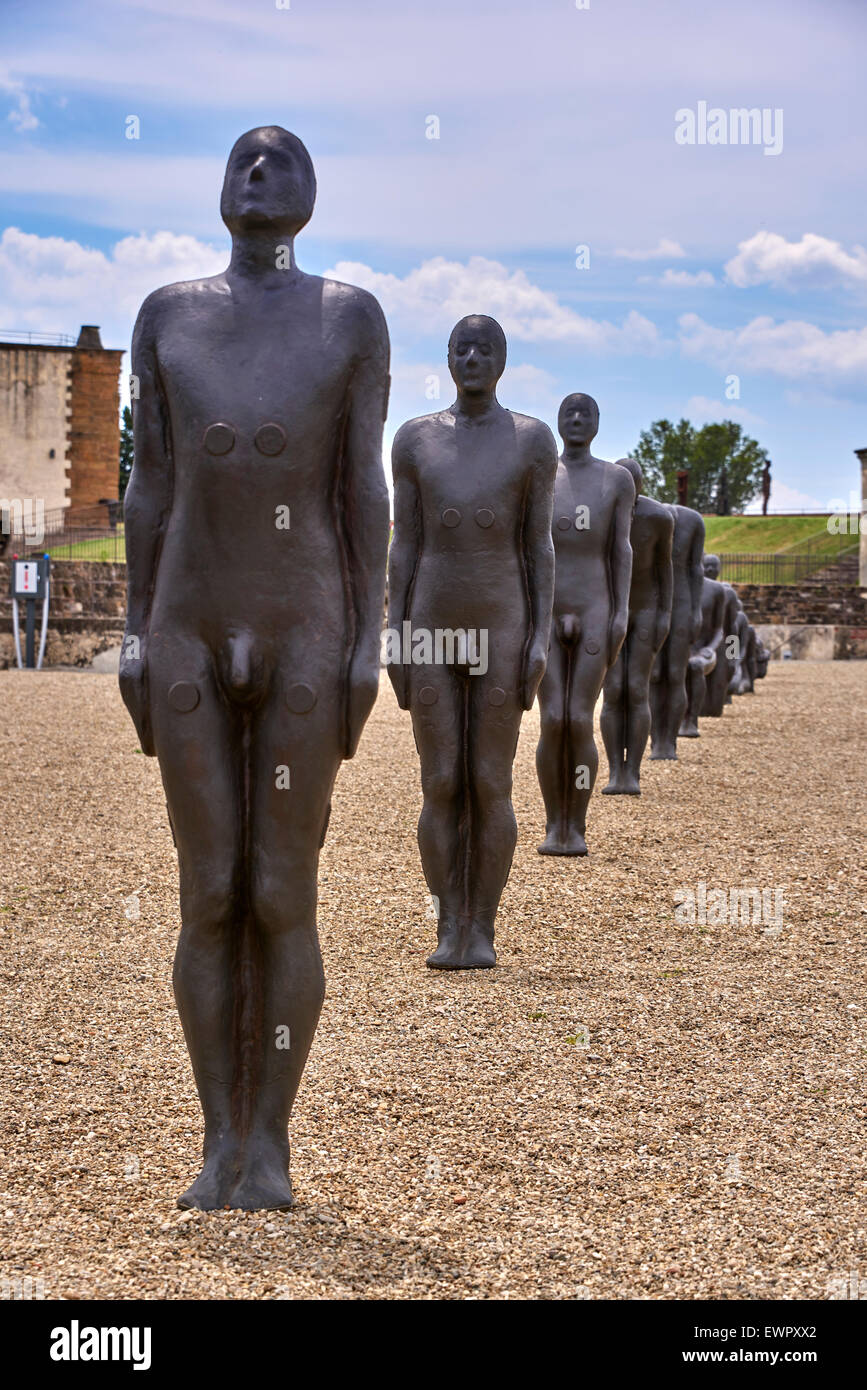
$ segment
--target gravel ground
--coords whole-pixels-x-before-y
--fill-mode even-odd
[[[179,1213],[173,1202],[199,1170],[200,1114],[169,982],[178,920],[175,860],[156,763],[141,756],[112,677],[87,672],[0,673],[2,799],[0,877],[4,1100],[0,1181],[0,1276],[41,1280],[47,1298],[479,1298],[822,1299],[854,1270],[866,1289],[863,1096],[867,1040],[864,988],[867,663],[786,663],[683,748],[679,764],[645,763],[642,799],[593,797],[587,861],[542,860],[543,813],[533,765],[538,715],[526,716],[514,773],[519,842],[498,925],[499,969],[454,975],[424,968],[433,937],[414,837],[421,792],[409,719],[398,711],[386,681],[356,759],[341,771],[321,873],[320,925],[329,992],[292,1121],[296,1209],[284,1215]],[[705,882],[709,891],[753,886],[784,891],[783,924],[700,925],[674,920],[674,893]]]

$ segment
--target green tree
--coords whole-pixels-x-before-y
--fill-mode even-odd
[[[118,498],[123,501],[133,464],[133,431],[132,414],[130,406],[124,406],[122,413],[122,422],[120,434]]]
[[[677,499],[676,473],[681,469],[690,467],[695,430],[689,421],[683,418],[675,425],[664,419],[654,422],[649,429],[641,433],[638,445],[632,454],[642,466],[645,492],[660,501],[673,502]]]
[[[740,512],[760,492],[762,472],[769,455],[755,440],[744,434],[741,426],[733,421],[709,424],[697,430],[684,418],[676,426],[666,420],[657,421],[641,434],[634,455],[643,467],[647,495],[664,502],[675,502],[677,498],[677,471],[684,468],[689,470],[688,502],[690,506],[704,513],[717,511]]]

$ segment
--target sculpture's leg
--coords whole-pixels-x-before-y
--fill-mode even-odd
[[[621,788],[626,795],[640,795],[640,769],[649,734],[651,718],[649,700],[650,676],[654,658],[652,643],[654,614],[650,619],[637,624],[627,639],[626,707],[627,713],[626,754]]]
[[[687,708],[687,677],[690,643],[673,613],[672,629],[660,654],[662,666],[662,678],[659,683],[653,682],[651,686],[653,746],[651,755],[652,759],[677,760],[676,742]]]
[[[423,804],[418,826],[418,841],[423,871],[437,910],[437,947],[426,963],[434,968],[460,969],[464,932],[471,918],[467,890],[468,877],[467,736],[469,716],[469,677],[462,676],[447,666],[413,667],[410,678],[410,705],[415,739],[420,758]]]
[[[624,754],[627,738],[627,714],[626,699],[627,653],[630,638],[628,634],[615,662],[606,675],[603,687],[603,703],[600,720],[601,733],[609,766],[609,782],[602,790],[602,795],[617,795],[622,793],[621,781],[624,770]]]
[[[517,839],[517,825],[511,799],[512,769],[520,728],[522,712],[517,676],[521,658],[517,654],[512,664],[494,660],[485,676],[469,676],[470,713],[469,736],[469,890],[470,920],[461,957],[462,968],[485,968],[495,965],[494,924],[502,893],[508,878]],[[498,656],[505,644],[496,643]]]
[[[686,681],[687,701],[684,717],[679,730],[678,737],[699,738],[698,719],[705,701],[707,684],[704,666],[701,659],[691,659],[687,667]]]
[[[295,670],[274,679],[271,692],[252,726],[250,773],[250,902],[248,950],[242,965],[245,989],[242,1002],[243,1068],[239,1104],[245,1138],[239,1180],[230,1200],[233,1206],[248,1209],[283,1208],[291,1204],[288,1126],[290,1113],[314,1035],[324,996],[324,977],[316,925],[318,855],[341,755],[339,740],[341,707],[337,681],[327,673],[309,671],[309,653],[303,671]],[[295,711],[315,694],[315,705],[301,713]]]
[[[541,733],[536,755],[537,774],[546,810],[546,838],[538,848],[539,854],[574,855],[586,853],[578,841],[570,842],[568,831],[569,810],[572,785],[575,775],[571,760],[569,729],[569,694],[574,656],[574,643],[567,644],[552,636],[546,670],[538,694],[541,720]]]
[[[178,1202],[182,1207],[219,1208],[228,1202],[239,1171],[240,1138],[233,1113],[234,1044],[233,1027],[233,959],[243,913],[240,792],[237,768],[238,734],[232,714],[218,695],[207,650],[191,636],[181,641],[169,638],[152,645],[149,666],[150,702],[155,742],[179,859],[181,926],[174,967],[174,991],[204,1115],[204,1165],[198,1178]]]
[[[587,638],[576,647],[570,690],[569,716],[570,766],[572,773],[567,828],[567,842],[578,846],[577,853],[586,854],[586,816],[598,769],[598,753],[594,736],[593,721],[595,707],[601,691],[607,668],[606,642],[608,627],[607,616],[592,635],[588,626]]]

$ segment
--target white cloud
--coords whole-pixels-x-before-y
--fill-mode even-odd
[[[835,284],[848,285],[867,285],[867,251],[857,245],[848,253],[839,242],[811,233],[804,234],[799,242],[789,242],[781,235],[761,230],[754,236],[740,243],[737,254],[725,265],[726,276],[733,285],[742,288],[765,284],[778,288],[823,287]]]
[[[29,94],[25,91],[21,82],[0,75],[0,89],[15,98],[17,104],[8,114],[7,119],[19,134],[38,129],[40,122],[31,108]]]
[[[645,261],[657,259],[671,259],[685,257],[686,252],[678,242],[662,237],[655,248],[644,250],[618,249],[613,253],[618,257],[634,261]]]
[[[694,287],[699,288],[711,287],[716,283],[715,278],[711,272],[704,270],[693,273],[686,271],[678,271],[668,268],[663,274],[660,280],[661,284],[678,288]]]
[[[764,418],[743,407],[735,405],[730,401],[719,401],[705,396],[695,395],[688,400],[685,415],[696,423],[715,423],[727,420],[731,420],[746,426],[754,426],[766,424]]]
[[[390,322],[419,334],[439,332],[447,334],[459,319],[468,313],[486,313],[499,321],[508,337],[529,342],[571,342],[596,351],[618,351],[624,353],[654,353],[661,347],[654,323],[632,310],[620,326],[582,316],[561,303],[555,295],[532,283],[522,270],[513,271],[496,261],[474,256],[465,263],[438,256],[427,260],[403,277],[376,271],[363,263],[342,261],[325,274],[361,286],[377,296]]]
[[[686,356],[724,367],[751,368],[794,379],[815,376],[835,381],[841,377],[863,381],[867,372],[867,328],[826,332],[814,324],[795,320],[776,322],[769,316],[757,317],[740,329],[715,328],[693,313],[679,318],[681,349]]]
[[[211,275],[225,267],[226,254],[190,236],[180,236],[166,231],[122,238],[108,254],[59,237],[42,237],[9,227],[0,238],[0,322],[5,328],[76,333],[81,323],[100,323],[105,347],[127,347],[135,317],[142,300],[155,288],[174,281]]]

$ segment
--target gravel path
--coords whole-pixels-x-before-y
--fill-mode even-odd
[[[285,1215],[179,1213],[173,1202],[199,1169],[200,1113],[169,982],[178,921],[175,860],[156,763],[143,757],[110,675],[0,672],[2,812],[0,878],[4,1100],[0,1178],[0,1276],[43,1280],[46,1298],[822,1298],[855,1270],[867,1282],[864,1108],[867,1017],[864,989],[867,663],[772,665],[768,679],[683,749],[679,764],[644,763],[642,799],[593,797],[587,861],[545,861],[534,852],[544,826],[533,761],[538,715],[526,717],[514,772],[519,843],[498,926],[499,969],[453,976],[424,969],[433,937],[414,835],[421,794],[409,718],[398,711],[386,681],[356,760],[342,769],[321,870],[320,924],[329,992],[291,1125],[297,1209]],[[674,920],[674,894],[704,882],[711,889],[783,889],[783,923],[707,925]]]

